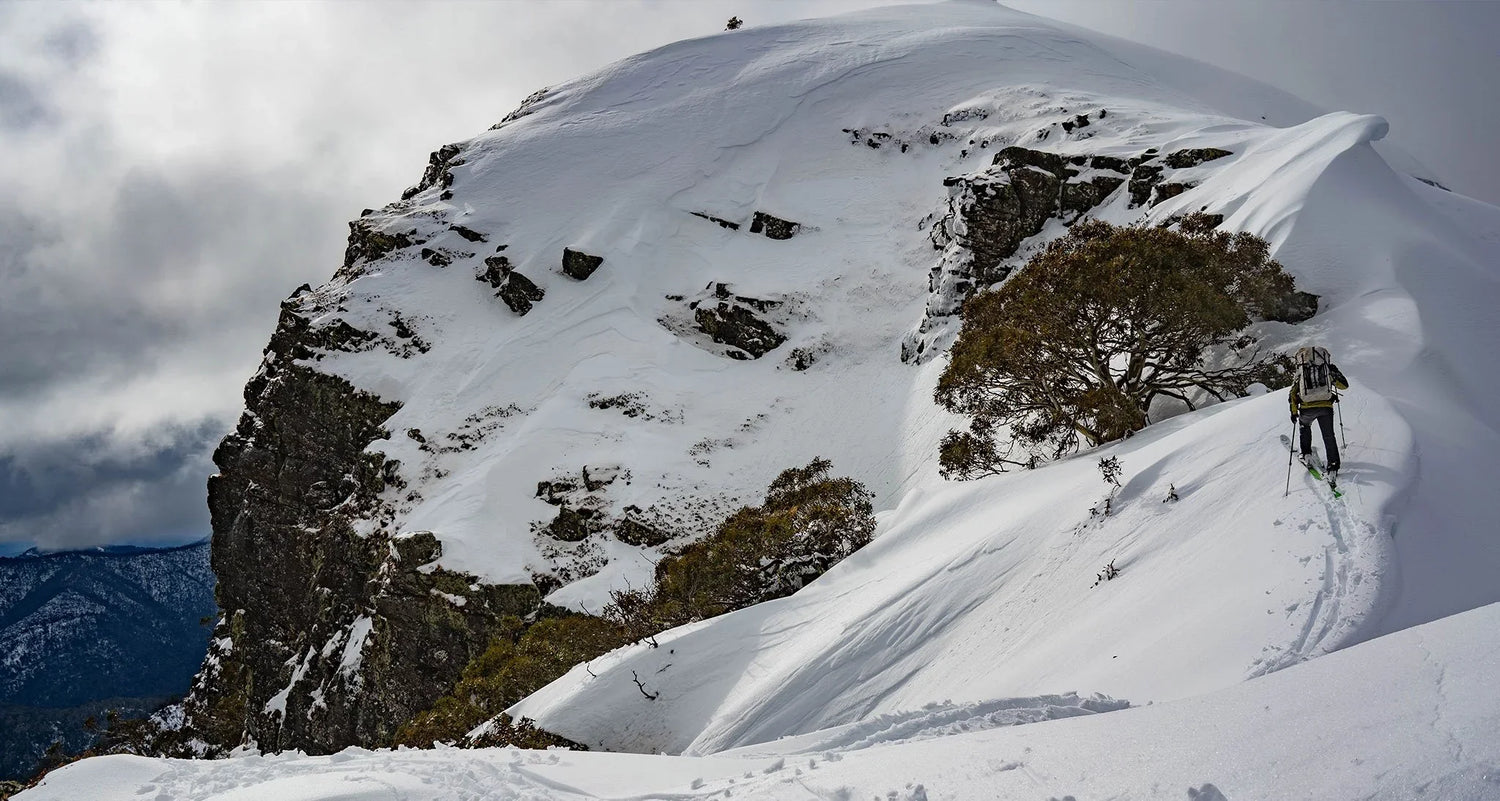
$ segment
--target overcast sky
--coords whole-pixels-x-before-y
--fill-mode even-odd
[[[278,302],[300,284],[326,281],[340,261],[349,218],[394,199],[419,177],[431,149],[482,132],[532,92],[641,50],[719,30],[732,13],[753,25],[887,4],[878,0],[505,0],[499,2],[122,4],[0,3],[0,553],[34,544],[55,548],[118,542],[180,542],[208,534],[203,482],[213,469],[208,456],[241,410],[240,394],[274,325]],[[1500,3],[1014,0],[1009,5],[1169,49],[1260,78],[1323,106],[1384,114],[1392,123],[1392,139],[1433,169],[1452,189],[1500,203],[1500,163],[1490,145],[1500,112],[1495,39],[1500,35]]]

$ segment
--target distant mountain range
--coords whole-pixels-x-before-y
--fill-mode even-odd
[[[70,750],[87,746],[93,735],[83,728],[84,719],[113,709],[126,716],[144,713],[185,692],[206,651],[211,626],[203,619],[216,613],[207,541],[173,548],[118,546],[82,551],[44,553],[33,550],[16,557],[0,558],[0,779],[27,776],[50,744],[61,739]]]

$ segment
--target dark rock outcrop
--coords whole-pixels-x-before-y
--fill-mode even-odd
[[[433,266],[438,267],[445,267],[451,264],[451,258],[445,253],[428,248],[423,248],[420,252],[420,257]]]
[[[592,509],[576,509],[566,506],[561,506],[553,520],[543,530],[546,535],[563,542],[579,542],[587,539],[594,529],[591,522],[595,515]]]
[[[580,281],[588,279],[599,267],[603,262],[603,258],[578,251],[565,247],[563,255],[562,270],[565,275]]]
[[[801,228],[801,224],[779,218],[763,212],[757,211],[753,215],[750,229],[751,233],[763,234],[767,237],[776,240],[784,240],[792,238]]]
[[[739,230],[740,224],[701,212],[691,212],[692,215],[715,223],[722,227],[729,230]]]
[[[402,200],[408,200],[425,190],[439,185],[445,190],[453,185],[454,177],[451,171],[453,167],[465,164],[464,160],[458,157],[463,149],[464,143],[454,143],[443,146],[429,156],[429,163],[419,183],[403,192],[401,196]]]
[[[947,213],[934,221],[929,238],[944,255],[929,273],[929,299],[921,324],[902,341],[902,361],[922,361],[936,352],[954,335],[950,323],[974,293],[1005,279],[1018,263],[1020,250],[1054,218],[1069,226],[1109,199],[1125,184],[1131,208],[1157,203],[1191,189],[1195,183],[1165,180],[1169,170],[1201,165],[1230,153],[1210,148],[1178,151],[1162,160],[1154,147],[1130,158],[1107,155],[1065,155],[1010,145],[997,153],[987,170],[944,179],[950,191]],[[1083,127],[1082,121],[1074,119],[1072,129]]]
[[[534,304],[544,299],[545,291],[521,273],[515,271],[508,258],[498,253],[485,259],[483,268],[476,273],[476,279],[488,283],[497,290],[496,295],[514,312],[519,315],[524,315],[530,311]]]
[[[350,233],[347,242],[342,271],[346,274],[352,272],[357,264],[380,258],[396,250],[406,248],[421,243],[413,238],[409,233],[388,233],[380,230],[366,218],[349,222]]]
[[[486,242],[487,238],[484,234],[462,225],[454,224],[450,224],[449,230],[457,233],[466,240],[472,242]]]
[[[1131,198],[1131,207],[1137,207],[1145,204],[1150,200],[1153,187],[1161,181],[1163,168],[1159,165],[1141,163],[1135,165],[1129,181],[1129,191]]]
[[[728,356],[738,359],[756,359],[786,342],[786,337],[759,315],[780,306],[780,302],[737,295],[731,292],[726,284],[714,283],[712,297],[691,303],[697,328],[711,337],[714,342],[731,346]]]
[[[534,304],[544,299],[545,291],[525,276],[513,270],[498,289],[497,295],[515,314],[523,316],[531,310]]]
[[[1181,194],[1195,185],[1190,183],[1170,182],[1172,183],[1160,183],[1155,186],[1153,196],[1150,205],[1153,207],[1163,201]]]
[[[615,523],[614,533],[615,537],[624,543],[640,547],[654,547],[665,543],[670,539],[670,535],[627,515]]]
[[[955,192],[948,216],[934,227],[933,240],[942,248],[954,242],[973,255],[953,281],[954,309],[976,289],[1002,280],[1010,272],[1004,262],[1016,253],[1022,242],[1040,232],[1048,220],[1068,212],[1074,219],[1104,201],[1125,179],[1100,174],[1085,181],[1068,181],[1080,175],[1087,157],[1079,157],[1077,166],[1061,155],[1012,146],[1002,149],[993,160],[991,168],[979,174],[946,179]],[[1111,168],[1124,165],[1116,160],[1106,160]]]
[[[551,88],[545,87],[527,96],[515,110],[509,113],[499,122],[491,126],[489,130],[497,130],[514,121],[534,113],[536,105],[548,96]]]
[[[1021,167],[1033,167],[1051,173],[1061,181],[1078,175],[1078,170],[1071,168],[1066,158],[1057,154],[1014,146],[1003,148],[993,159],[991,165],[1009,171]]]
[[[1071,213],[1075,219],[1101,203],[1125,182],[1125,178],[1118,178],[1107,176],[1095,176],[1087,182],[1077,182],[1065,183],[1061,186],[1059,204],[1062,211]]]
[[[1198,166],[1204,163],[1231,155],[1231,151],[1215,148],[1196,148],[1176,151],[1168,155],[1164,160],[1165,166],[1175,169],[1184,169]]]
[[[1263,317],[1268,320],[1290,323],[1294,324],[1304,322],[1316,314],[1319,304],[1319,296],[1309,292],[1295,291],[1288,295],[1284,296],[1268,307],[1260,310]]]

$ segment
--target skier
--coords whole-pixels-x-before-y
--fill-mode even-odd
[[[1290,389],[1289,398],[1292,421],[1298,425],[1300,434],[1300,452],[1304,464],[1311,464],[1312,450],[1312,424],[1316,420],[1320,426],[1327,459],[1326,470],[1335,474],[1340,468],[1341,463],[1334,430],[1334,405],[1338,400],[1337,390],[1348,390],[1347,379],[1332,361],[1328,350],[1321,347],[1301,347],[1296,354],[1296,375]]]

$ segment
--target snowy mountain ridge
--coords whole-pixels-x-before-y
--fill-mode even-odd
[[[983,3],[882,9],[677,43],[538,94],[487,134],[439,150],[407,196],[352,223],[349,252],[332,282],[293,295],[209,491],[226,616],[188,709],[218,745],[327,751],[380,736],[391,719],[420,711],[488,638],[496,619],[542,601],[596,611],[612,588],[643,585],[662,549],[689,540],[788,467],[822,455],[876,492],[878,538],[795,595],[675,630],[592,660],[510,710],[590,748],[683,754],[782,753],[945,708],[998,724],[1065,716],[1060,711],[999,715],[1013,698],[1060,710],[1149,704],[1189,711],[1301,669],[1297,692],[1317,696],[1324,656],[1373,637],[1500,601],[1500,553],[1481,481],[1500,442],[1496,353],[1500,212],[1397,172],[1375,147],[1388,127],[1379,116],[1319,112],[1270,88],[1179,58]],[[1317,315],[1251,327],[1270,349],[1326,344],[1354,383],[1341,406],[1347,439],[1342,502],[1300,472],[1287,482],[1285,396],[1260,395],[1161,420],[1134,438],[1032,471],[957,484],[936,477],[936,441],[955,421],[930,399],[961,300],[1004,277],[1077,218],[1156,223],[1195,210],[1267,239],[1300,288],[1317,296]],[[1103,515],[1098,457],[1119,456],[1124,483]],[[1136,712],[1027,724],[1028,731],[1064,731]],[[1460,749],[1451,769],[1466,777],[1483,760]],[[1496,720],[1497,698],[1478,698],[1475,720]],[[1107,562],[1120,577],[1091,586]]]
[[[58,740],[79,751],[96,737],[81,725],[90,714],[103,721],[106,708],[128,717],[145,715],[184,691],[207,649],[208,629],[201,620],[214,614],[213,580],[206,541],[190,545],[166,548],[121,547],[0,557],[0,778],[30,778],[47,747]]]

